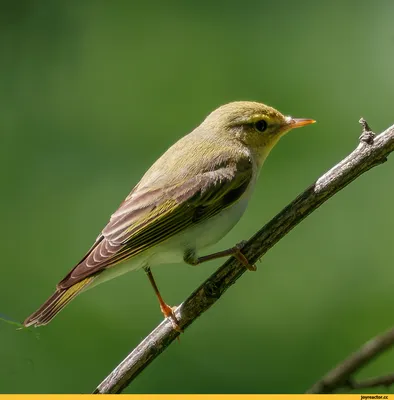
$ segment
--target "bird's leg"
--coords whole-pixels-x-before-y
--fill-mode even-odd
[[[228,249],[204,256],[200,257],[195,256],[194,252],[189,252],[185,253],[184,258],[185,262],[191,265],[197,265],[207,261],[228,256],[233,256],[241,263],[250,271],[256,271],[256,266],[249,263],[249,262],[245,256],[241,251],[244,246],[246,242],[243,241]]]
[[[182,330],[179,326],[179,324],[172,307],[171,307],[165,303],[162,297],[155,281],[152,273],[149,267],[145,267],[144,269],[154,290],[159,302],[160,306],[160,308],[162,312],[166,318],[170,318],[173,324],[175,330],[179,331],[177,332],[182,332]]]

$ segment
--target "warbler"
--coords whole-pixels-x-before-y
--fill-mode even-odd
[[[273,108],[258,102],[240,101],[224,105],[211,112],[199,126],[168,149],[149,169],[111,217],[91,248],[78,264],[58,283],[55,293],[35,312],[24,321],[25,326],[38,326],[47,324],[79,293],[98,284],[132,270],[144,268],[157,296],[163,316],[172,318],[175,329],[180,329],[171,307],[164,302],[153,277],[151,267],[163,264],[184,262],[193,265],[217,258],[232,255],[236,257],[250,270],[256,270],[242,254],[242,245],[237,245],[229,249],[208,255],[200,255],[203,249],[216,243],[230,231],[240,219],[247,206],[263,163],[272,149],[282,136],[292,129],[315,123],[313,119],[302,119],[285,116]]]

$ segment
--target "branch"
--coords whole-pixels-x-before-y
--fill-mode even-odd
[[[392,385],[394,382],[394,373],[383,376],[380,376],[366,379],[361,381],[354,381],[350,380],[347,386],[351,389],[359,389],[372,388],[382,386],[388,387]]]
[[[252,264],[259,259],[284,236],[307,216],[332,196],[359,176],[373,167],[386,161],[386,156],[394,150],[394,125],[376,137],[370,130],[364,120],[360,120],[363,130],[358,147],[347,157],[321,177],[294,200],[250,239],[242,249],[243,253]],[[171,322],[167,319],[154,329],[105,379],[93,393],[119,393],[130,384],[135,377],[140,373],[175,340],[179,333],[172,328]],[[180,305],[175,311],[180,327],[185,329],[214,304],[223,294],[246,270],[236,259],[230,258]]]
[[[372,378],[358,382],[352,380],[352,375],[357,371],[364,367],[373,359],[394,345],[394,328],[370,340],[366,343],[354,353],[338,365],[310,388],[307,393],[331,393],[340,388],[361,389],[379,386],[383,385],[388,386],[394,382],[394,373],[386,376]]]

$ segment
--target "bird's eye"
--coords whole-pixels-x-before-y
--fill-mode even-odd
[[[265,131],[267,128],[267,122],[264,120],[260,120],[254,123],[254,127],[257,131],[261,133]]]

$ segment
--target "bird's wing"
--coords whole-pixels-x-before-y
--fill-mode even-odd
[[[244,157],[236,164],[200,174],[184,181],[163,187],[151,189],[143,189],[135,188],[112,216],[109,222],[100,235],[93,246],[77,266],[57,285],[62,290],[71,286],[87,277],[95,275],[112,266],[154,246],[192,225],[196,224],[213,216],[234,203],[242,196],[251,181],[252,175],[252,164],[249,158]]]

